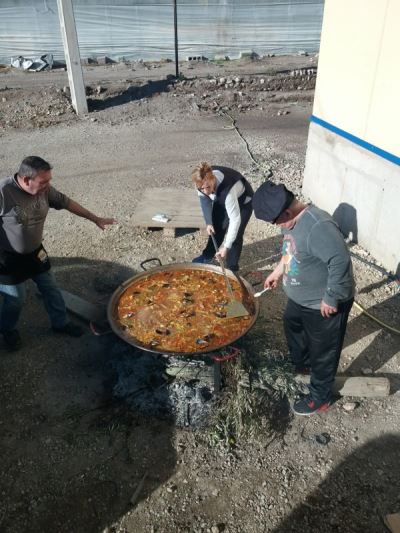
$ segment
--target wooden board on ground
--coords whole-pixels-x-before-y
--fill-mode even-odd
[[[334,383],[333,392],[342,396],[369,397],[385,397],[389,396],[390,390],[390,383],[388,379],[384,377],[353,377],[337,376]]]
[[[164,228],[164,233],[174,236],[176,229],[203,229],[205,225],[196,191],[194,189],[160,188],[148,188],[144,193],[137,205],[131,221],[134,226],[150,228]],[[165,223],[151,220],[157,214],[166,214],[170,220]]]
[[[370,377],[336,376],[333,388],[333,392],[342,396],[365,397],[385,397],[389,396],[390,390],[390,383],[388,379],[384,377]],[[310,380],[310,376],[298,375],[295,378],[299,383],[308,384]],[[262,381],[256,379],[251,381],[251,386],[255,388],[265,388]],[[243,377],[239,384],[246,388],[250,387],[250,383],[247,377]]]
[[[71,312],[80,318],[89,322],[103,322],[106,318],[106,310],[105,306],[101,305],[97,305],[87,301],[80,297],[65,290],[61,290],[67,309],[67,310]]]

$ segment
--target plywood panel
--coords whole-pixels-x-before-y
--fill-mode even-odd
[[[146,190],[138,203],[132,218],[133,225],[144,227],[181,228],[205,228],[205,223],[202,214],[197,193],[194,189],[158,188],[151,188]],[[156,213],[162,213],[166,215],[170,218],[170,222],[164,223],[153,221],[152,218]]]

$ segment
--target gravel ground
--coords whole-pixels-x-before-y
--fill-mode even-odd
[[[286,398],[276,411],[267,402],[263,414],[266,431],[238,439],[233,445],[209,445],[214,426],[194,432],[178,429],[171,423],[144,416],[111,397],[115,376],[109,363],[110,338],[92,336],[89,330],[80,340],[51,336],[46,315],[32,285],[20,325],[24,348],[13,354],[1,349],[1,405],[0,530],[8,532],[203,532],[384,532],[383,515],[400,511],[400,416],[400,337],[353,308],[341,361],[341,370],[357,375],[378,375],[390,378],[391,395],[382,399],[341,398],[327,413],[307,420],[292,418]],[[163,186],[190,187],[190,169],[202,160],[239,168],[256,187],[269,175],[300,195],[317,58],[284,57],[256,61],[187,65],[181,67],[186,78],[174,85],[166,76],[174,71],[170,64],[132,64],[84,69],[91,114],[78,119],[71,110],[63,71],[35,74],[0,70],[0,157],[3,176],[14,172],[22,157],[35,153],[53,162],[55,186],[98,214],[117,217],[119,224],[102,232],[93,225],[66,212],[50,212],[43,239],[61,286],[95,303],[105,304],[115,287],[139,270],[141,261],[156,255],[165,263],[188,261],[201,250],[205,239],[198,231],[173,238],[131,225],[145,187]],[[352,245],[359,303],[382,321],[399,330],[399,295],[396,281],[389,279],[377,261],[357,245]],[[246,233],[240,273],[254,282],[257,273],[265,278],[279,257],[280,237],[274,228],[252,218]],[[243,343],[249,357],[257,339],[267,348],[286,352],[281,319],[286,299],[280,289],[262,298],[260,319]],[[232,119],[247,141],[250,153],[232,125]]]

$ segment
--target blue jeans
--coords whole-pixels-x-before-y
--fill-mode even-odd
[[[239,261],[243,244],[243,236],[247,225],[250,219],[252,212],[252,202],[240,206],[241,222],[236,238],[227,254],[226,266],[233,271],[239,270]],[[215,239],[219,247],[222,244],[229,225],[229,218],[225,209],[218,204],[214,204],[212,214],[212,220],[215,231]],[[211,259],[215,254],[215,248],[211,237],[209,237],[207,244],[202,253],[207,259]]]
[[[51,270],[31,278],[33,279],[42,295],[44,304],[47,312],[49,316],[52,327],[60,328],[64,327],[67,322],[66,306],[62,295],[57,285]],[[0,331],[10,331],[15,329],[24,303],[26,298],[26,289],[25,282],[15,285],[4,285],[0,284],[0,291],[4,298],[0,314]]]

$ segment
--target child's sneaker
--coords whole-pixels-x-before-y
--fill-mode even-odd
[[[330,402],[326,402],[324,403],[313,400],[310,395],[307,395],[302,398],[296,401],[293,406],[293,410],[295,414],[302,416],[310,416],[316,413],[319,413],[327,410],[330,406]]]

